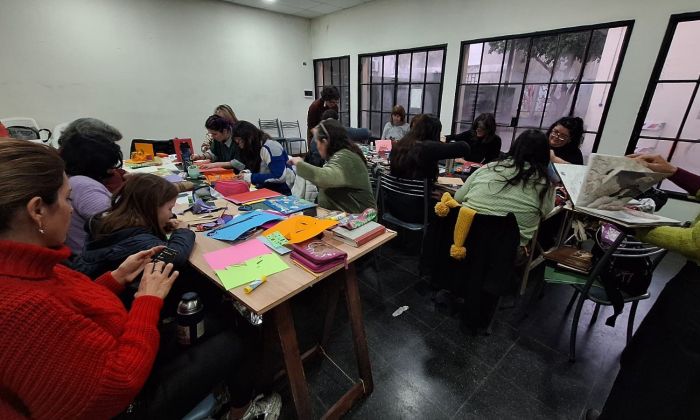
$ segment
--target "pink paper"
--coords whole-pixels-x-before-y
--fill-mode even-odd
[[[232,246],[219,250],[207,253],[203,255],[208,264],[215,270],[222,270],[235,264],[238,264],[255,257],[262,255],[271,253],[272,251],[260,241],[252,239],[237,245]]]
[[[392,140],[375,140],[375,147],[378,153],[379,152],[390,152],[392,149]]]

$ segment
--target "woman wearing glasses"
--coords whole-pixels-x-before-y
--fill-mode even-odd
[[[346,130],[337,120],[325,120],[312,130],[314,139],[320,155],[326,162],[324,166],[320,168],[305,162],[299,157],[290,158],[290,164],[296,165],[297,175],[316,185],[319,189],[318,204],[322,207],[331,210],[338,210],[350,213],[359,213],[368,208],[376,208],[376,203],[372,193],[366,161],[359,147],[349,140]]]
[[[552,163],[567,163],[581,165],[583,164],[583,157],[580,148],[583,138],[583,120],[578,117],[563,117],[558,120],[551,126],[547,132],[550,148],[550,155]]]

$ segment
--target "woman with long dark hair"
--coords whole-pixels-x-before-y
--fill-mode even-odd
[[[459,134],[446,136],[447,141],[463,141],[470,145],[471,151],[470,160],[479,163],[488,163],[499,159],[501,151],[502,140],[496,133],[496,122],[493,114],[489,113],[482,113],[472,122],[471,129]]]
[[[546,136],[538,130],[527,130],[519,135],[511,146],[506,158],[486,165],[473,173],[455,195],[454,199],[482,214],[501,216],[513,213],[516,217],[520,232],[521,245],[526,245],[532,237],[538,226],[541,217],[549,213],[554,207],[554,188],[548,176],[549,146]]]
[[[549,127],[547,134],[550,147],[550,158],[553,163],[567,163],[579,165],[583,165],[583,157],[580,148],[583,138],[584,128],[582,119],[578,117],[562,117]]]
[[[209,138],[211,139],[209,149],[200,154],[194,155],[190,159],[195,160],[208,159],[212,162],[201,167],[232,169],[239,171],[243,169],[239,162],[240,151],[238,146],[232,136],[233,124],[228,119],[216,114],[208,117],[205,123]]]
[[[438,175],[438,162],[443,159],[458,158],[469,158],[470,152],[469,146],[465,142],[445,143],[440,142],[440,136],[442,125],[440,121],[436,116],[429,114],[419,114],[412,119],[410,131],[400,140],[394,144],[390,157],[391,175],[406,179],[422,179],[426,178],[432,181],[436,180]]]
[[[298,175],[316,185],[319,189],[318,204],[322,207],[332,210],[338,210],[350,213],[359,213],[368,208],[376,208],[376,203],[372,193],[366,161],[359,147],[348,138],[347,130],[337,121],[329,119],[323,121],[313,129],[313,137],[320,155],[326,162],[324,166],[320,168],[305,162],[299,157],[292,158],[289,162],[295,165]]]
[[[239,174],[239,178],[260,188],[267,188],[285,195],[290,195],[294,177],[294,173],[287,167],[288,155],[280,143],[272,139],[264,132],[248,121],[240,121],[233,130],[232,135],[240,150],[240,161],[245,169]]]

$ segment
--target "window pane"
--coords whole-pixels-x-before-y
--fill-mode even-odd
[[[471,123],[474,119],[476,92],[477,86],[466,85],[464,86],[460,86],[458,97],[458,104],[457,121]]]
[[[574,84],[552,84],[550,87],[550,91],[542,127],[548,127],[561,117],[569,115],[576,85]],[[591,86],[581,85],[581,90]]]
[[[478,115],[484,113],[494,113],[495,109],[497,92],[499,87],[496,86],[489,85],[487,86],[480,86],[479,89],[477,98],[476,113]]]
[[[588,58],[583,75],[582,80],[587,81],[612,81],[619,58],[626,31],[626,27],[618,27],[620,28],[600,29],[593,31],[593,36],[589,50]]]
[[[323,86],[323,61],[318,60],[315,64],[315,73],[316,81],[315,79],[316,86]]]
[[[549,82],[551,75],[554,61],[557,57],[558,49],[558,38],[555,34],[554,36],[548,36],[533,38],[532,47],[530,53],[528,72],[526,81],[529,83],[534,83]]]
[[[468,44],[464,46],[461,83],[478,83],[481,58],[483,46],[483,43],[479,43],[475,44]]]
[[[384,58],[384,71],[383,69],[384,81],[386,83],[393,83],[395,79],[396,63],[396,55],[385,55]]]
[[[411,54],[409,53],[399,55],[398,72],[398,76],[399,82],[409,82],[410,80],[411,58]]]
[[[671,161],[675,166],[680,167],[688,171],[696,174],[700,173],[700,144],[696,143],[678,142]]]
[[[608,98],[610,86],[609,84],[596,84],[592,85],[581,85],[574,110],[574,115],[583,119],[585,130],[598,132],[604,108]]]
[[[513,138],[513,134],[515,129],[511,127],[497,127],[496,133],[501,137],[502,142],[501,147],[501,151],[506,152],[509,150],[512,143]]]
[[[425,77],[426,56],[427,56],[426,52],[419,52],[417,53],[413,53],[412,57],[411,72],[411,82],[423,82]]]
[[[541,120],[548,89],[548,85],[525,85],[518,122],[518,126],[525,127],[532,127],[539,128]]]
[[[658,154],[667,159],[670,153],[673,143],[672,141],[659,140],[640,138],[637,142],[635,149],[635,153],[654,154]]]
[[[344,87],[340,89],[341,91],[341,100],[339,108],[340,113],[341,112],[345,112],[349,111],[349,104],[350,96],[349,87]]]
[[[381,109],[381,99],[382,101],[381,93],[382,93],[381,89],[381,85],[371,85],[371,90],[370,88],[371,94],[371,110],[376,111],[382,110]]]
[[[370,92],[370,86],[368,85],[362,85],[361,88],[361,110],[369,110]]]
[[[348,112],[344,113],[341,113],[340,116],[343,126],[348,127],[350,126],[350,113]]]
[[[425,96],[423,112],[426,113],[431,113],[437,115],[438,111],[439,103],[439,93],[440,85],[436,84],[429,84],[425,86]]]
[[[367,128],[369,128],[369,112],[361,112],[361,118],[360,127]]]
[[[361,72],[360,79],[361,83],[370,83],[371,60],[370,57],[362,57],[361,60]]]
[[[597,134],[593,133],[584,133],[583,140],[580,149],[582,153],[584,159],[584,163],[588,162],[588,158],[592,152],[593,147],[595,142],[595,139]]]
[[[371,132],[374,137],[381,137],[381,133],[382,129],[381,124],[381,113],[377,112],[373,112],[372,114],[371,112],[371,125],[370,130]]]
[[[483,58],[481,66],[481,71],[479,83],[498,83],[500,80],[503,61],[504,49],[506,41],[487,43],[486,48],[483,54]]]
[[[684,126],[682,131],[681,138],[686,139],[691,139],[700,140],[700,93],[697,93]]]
[[[321,97],[321,94],[323,87],[324,86],[320,86],[316,88],[316,97],[317,99]]]
[[[379,56],[380,57],[372,57],[372,83],[381,83],[381,79],[383,67],[383,57]]]
[[[522,85],[506,85],[501,86],[498,101],[497,108],[495,116],[497,124],[502,124],[511,126],[513,124],[512,120],[517,116],[517,109],[520,98],[520,93],[522,89]]]
[[[324,60],[324,86],[327,86],[332,85],[332,81],[331,70],[330,60]]]
[[[424,92],[424,85],[411,85],[410,89],[409,106],[410,108],[409,113],[415,114],[422,113],[422,104]]]
[[[456,122],[454,125],[454,133],[461,133],[467,131],[471,129],[471,123],[467,122]]]
[[[341,59],[341,84],[344,86],[348,86],[350,85],[349,72],[349,58],[345,58]]]
[[[407,85],[398,85],[397,88],[397,94],[396,105],[402,105],[406,111],[409,109],[408,104],[409,90],[409,86]]]
[[[332,83],[333,85],[338,86],[340,85],[340,60],[338,59],[333,59],[331,63]]]
[[[382,132],[383,131],[383,127],[385,126],[387,122],[391,121],[391,114],[389,113],[382,113],[381,128]]]
[[[700,60],[697,59],[697,55],[700,50],[700,20],[681,22],[677,25],[674,35],[661,75],[661,80],[697,80],[700,75]]]
[[[443,67],[443,50],[438,50],[436,51],[430,51],[428,54],[428,63],[426,81],[429,82],[441,82]]]
[[[645,126],[649,125],[655,128],[655,131],[649,132],[643,129],[640,134],[647,136],[676,137],[681,121],[689,103],[691,94],[695,84],[689,83],[659,83],[656,87],[652,101],[644,121]]]
[[[574,81],[578,80],[580,74],[588,40],[590,36],[590,31],[584,31],[572,33],[561,34],[559,38],[558,57],[554,63],[553,77],[552,82],[561,82]]]
[[[383,105],[382,110],[387,111],[391,111],[394,104],[394,84],[390,85],[383,85]]]
[[[505,43],[506,55],[503,70],[502,79],[502,83],[520,83],[523,81],[525,69],[527,61],[527,55],[529,47],[530,38],[519,38],[521,39],[508,40],[506,45]],[[491,49],[493,44],[497,44],[500,42],[494,42],[487,44]]]

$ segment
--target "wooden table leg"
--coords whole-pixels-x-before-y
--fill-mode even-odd
[[[355,266],[354,264],[350,264],[347,270],[343,271],[345,279],[346,300],[350,323],[353,336],[355,355],[356,355],[359,375],[364,384],[364,394],[367,395],[371,394],[373,390],[373,380],[369,355],[365,331],[363,323],[363,317],[358,283]]]
[[[299,350],[291,307],[287,300],[273,309],[273,315],[276,328],[278,332],[286,370],[295,406],[298,419],[302,420],[311,419],[313,415],[311,401],[307,383]]]

